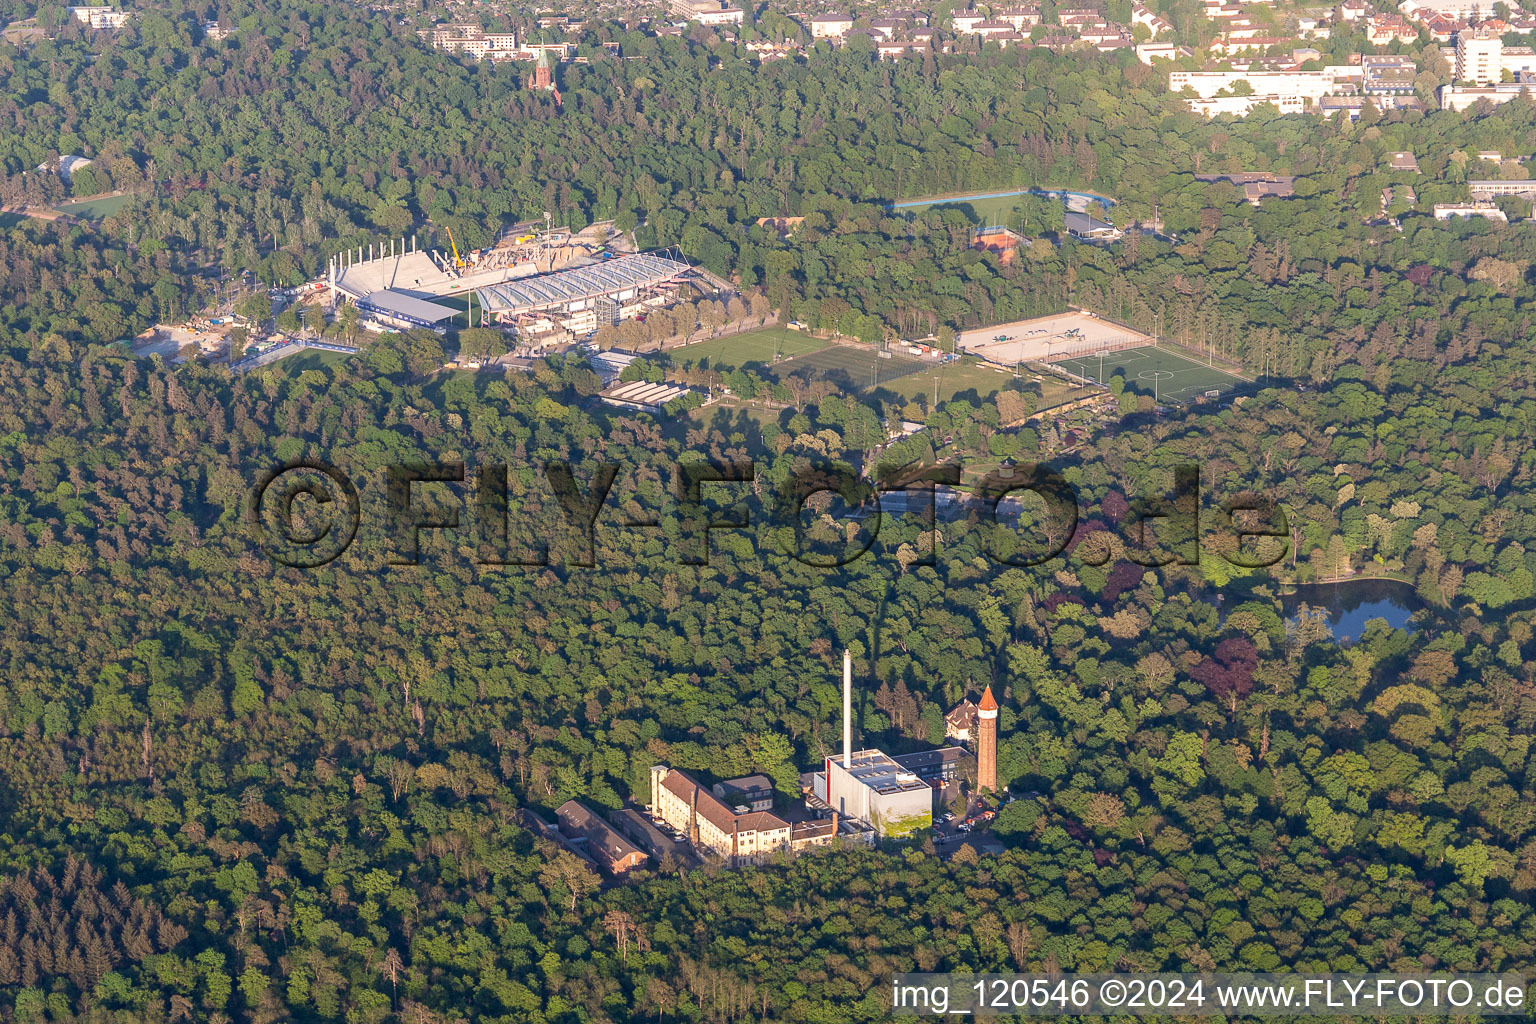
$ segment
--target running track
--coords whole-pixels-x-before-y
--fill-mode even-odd
[[[909,200],[888,204],[888,208],[894,210],[988,199],[1009,198],[1028,194],[1057,197],[1066,196],[1069,208],[1073,208],[1074,203],[1079,204],[1079,211],[1093,201],[1106,205],[1116,205],[1116,200],[1100,195],[1063,189],[1019,189],[999,192],[959,194]]]

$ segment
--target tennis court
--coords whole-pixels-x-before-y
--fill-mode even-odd
[[[1057,365],[1075,375],[1103,384],[1118,373],[1123,377],[1127,389],[1152,396],[1160,403],[1186,404],[1204,399],[1215,399],[1229,395],[1249,382],[1227,371],[1164,347],[1147,346],[1116,351],[1087,354],[1052,360]]]

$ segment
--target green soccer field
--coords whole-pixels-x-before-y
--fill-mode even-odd
[[[1102,360],[1096,353],[1055,360],[1055,364],[1078,376],[1106,384],[1116,373],[1123,376],[1127,389],[1154,396],[1157,401],[1164,403],[1185,404],[1205,398],[1225,397],[1246,384],[1245,380],[1223,369],[1212,366],[1166,348],[1148,346],[1104,353]]]
[[[100,220],[110,216],[129,203],[134,197],[130,194],[126,193],[87,201],[61,204],[55,207],[60,213],[88,220]]]
[[[861,345],[835,345],[776,364],[768,369],[779,381],[796,374],[814,380],[821,379],[830,380],[846,392],[862,392],[904,377],[931,364],[918,360],[894,355],[890,358],[880,358],[875,347]]]
[[[830,342],[781,326],[771,326],[763,328],[668,349],[666,353],[675,365],[708,363],[711,369],[735,369],[754,363],[771,364],[776,358],[785,359],[821,350],[827,347]]]

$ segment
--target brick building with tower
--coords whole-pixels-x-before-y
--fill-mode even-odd
[[[531,90],[546,91],[552,94],[557,106],[562,105],[562,98],[554,78],[554,60],[548,50],[541,49],[537,53],[533,78],[529,85]]]
[[[985,790],[998,791],[996,757],[997,753],[998,705],[988,685],[977,707],[977,791]]]

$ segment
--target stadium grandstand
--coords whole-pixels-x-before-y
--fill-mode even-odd
[[[335,254],[328,263],[327,280],[335,299],[350,302],[382,323],[402,327],[428,327],[442,332],[441,324],[466,308],[448,306],[430,300],[458,298],[470,305],[464,321],[514,328],[523,346],[541,349],[593,334],[600,326],[617,324],[675,301],[680,283],[695,271],[675,250],[623,255],[604,252],[565,260],[559,269],[543,268],[535,260],[503,259],[503,250],[477,250],[465,258],[417,248],[401,239]]]
[[[403,292],[421,298],[461,295],[479,288],[538,273],[537,264],[531,261],[485,267],[458,267],[441,253],[415,248],[414,243],[408,248],[404,239],[397,241],[390,239],[387,245],[361,247],[332,257],[327,268],[329,286],[341,297],[354,301],[380,291]]]
[[[421,299],[407,293],[386,289],[375,291],[356,299],[356,305],[360,311],[371,314],[380,322],[402,328],[426,328],[440,330],[436,325],[453,317],[457,311],[453,308]]]
[[[642,298],[644,293],[674,283],[693,270],[687,262],[666,255],[636,254],[581,267],[516,280],[478,290],[477,295],[485,311],[505,321],[529,314],[569,314],[588,308],[600,297],[622,301]]]

